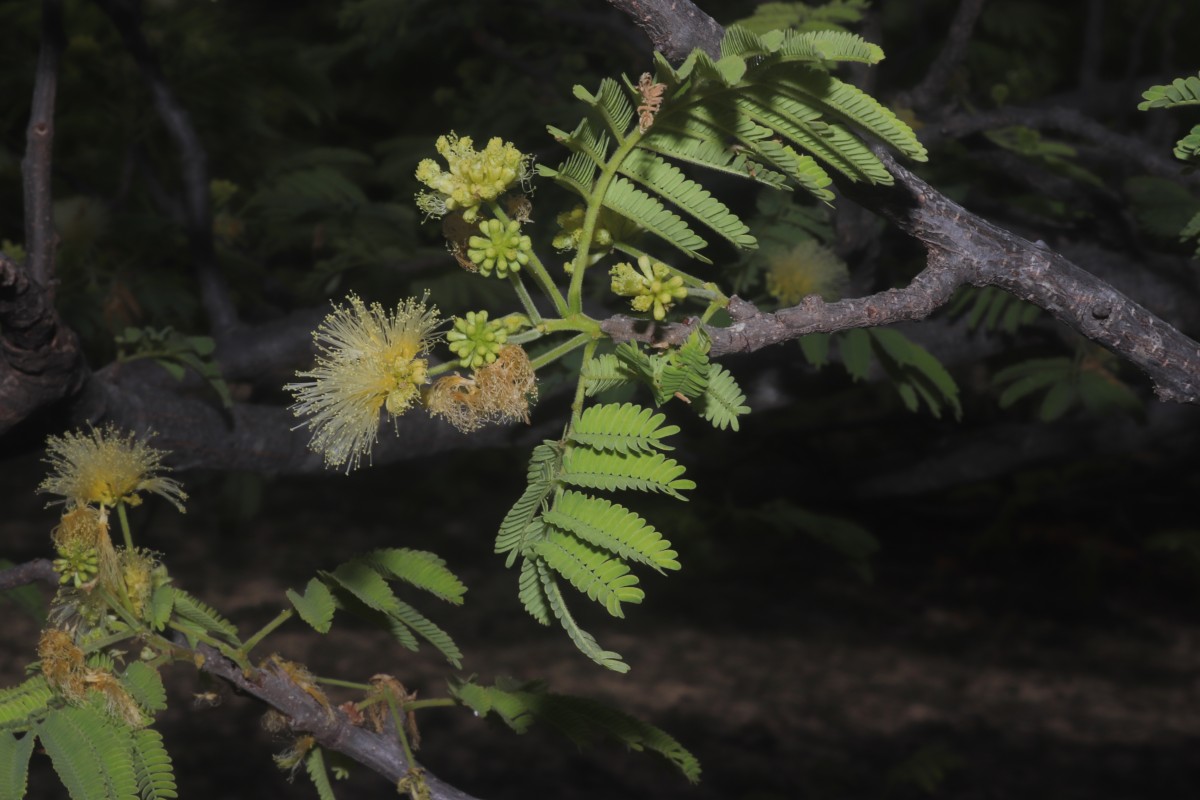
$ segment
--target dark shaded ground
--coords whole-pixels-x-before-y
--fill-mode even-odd
[[[779,494],[803,502],[808,472],[773,473],[716,450],[686,455],[711,468],[695,470],[701,487],[719,487],[685,507],[663,505],[656,520],[666,530],[673,514],[684,571],[668,578],[643,576],[648,602],[614,625],[580,599],[573,604],[586,627],[633,666],[627,677],[605,672],[579,655],[559,630],[539,629],[518,606],[514,577],[490,553],[494,527],[518,489],[524,455],[503,453],[465,455],[326,479],[185,478],[192,497],[186,517],[153,503],[136,519],[139,541],[162,551],[178,582],[250,630],[278,612],[285,590],[354,553],[383,544],[424,547],[441,553],[471,586],[464,609],[416,601],[455,636],[466,654],[467,673],[547,679],[555,690],[609,699],[669,730],[701,757],[705,779],[692,788],[656,758],[607,746],[585,751],[542,731],[519,737],[458,711],[430,711],[423,719],[424,759],[434,772],[483,798],[679,798],[689,800],[918,797],[921,769],[946,772],[936,796],[948,798],[1180,798],[1200,796],[1200,633],[1194,577],[1177,561],[1146,553],[1137,542],[1160,522],[1129,532],[1108,504],[1123,504],[1132,520],[1140,520],[1136,481],[1125,499],[1098,493],[1088,513],[1063,512],[1051,480],[1003,530],[988,527],[1011,507],[1014,484],[946,496],[936,504],[877,504],[858,511],[883,542],[873,584],[860,581],[840,558],[801,536],[772,533],[746,513]],[[258,727],[259,708],[228,694],[220,707],[192,712],[190,693],[207,690],[189,669],[176,667],[171,680],[175,703],[160,724],[177,764],[183,798],[313,797],[302,776],[292,786],[270,765],[270,754],[284,748]],[[361,680],[387,670],[426,697],[441,694],[446,672],[435,654],[413,655],[375,634],[349,629],[322,638],[291,622],[268,645],[288,658],[308,662],[317,674]],[[33,457],[3,465],[2,550],[15,561],[46,554],[54,514],[29,494],[42,471]],[[32,657],[36,626],[7,609],[0,672],[8,685]],[[360,770],[340,797],[393,797],[393,789]],[[492,475],[499,486],[470,500],[470,517],[458,516],[469,484]],[[31,797],[63,796],[43,762]],[[1187,475],[1159,489],[1181,506],[1191,505]],[[750,546],[761,554],[755,566],[728,554]],[[1093,526],[1096,515],[1113,521],[1108,529]],[[1104,486],[1085,470],[1083,485]]]

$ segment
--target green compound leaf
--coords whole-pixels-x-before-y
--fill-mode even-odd
[[[319,800],[336,800],[325,765],[322,749],[318,746],[311,749],[304,762],[305,769],[316,790]]]
[[[924,348],[910,340],[898,331],[885,328],[873,328],[868,332],[875,344],[880,359],[903,393],[903,387],[909,387],[909,391],[919,395],[936,418],[940,416],[943,403],[953,409],[956,419],[961,419],[962,411],[957,384],[939,361]],[[916,411],[916,402],[908,403],[910,410]]]
[[[8,732],[0,732],[0,798],[7,800],[18,800],[26,794],[29,761],[36,737],[34,733],[28,733],[19,738]]]
[[[178,797],[171,759],[164,746],[162,736],[154,729],[146,728],[132,732],[132,755],[139,794],[143,800],[171,800]]]
[[[638,579],[631,573],[628,565],[618,559],[612,558],[568,533],[550,527],[545,538],[537,543],[535,551],[545,563],[574,585],[577,590],[605,606],[609,613],[616,617],[624,617],[621,602],[636,604],[644,600],[644,592],[637,587]]]
[[[701,255],[698,251],[707,245],[706,240],[697,235],[681,217],[669,210],[659,201],[620,176],[616,176],[612,180],[601,202],[605,207],[655,234],[690,257],[710,264],[711,260]]]
[[[496,540],[494,552],[510,554],[505,565],[511,567],[520,553],[524,550],[531,535],[537,533],[531,527],[544,502],[554,488],[554,477],[559,468],[560,451],[557,443],[547,442],[534,449],[527,471],[528,486],[502,521]]]
[[[634,490],[666,493],[681,500],[687,499],[679,492],[696,488],[694,482],[681,477],[685,470],[679,463],[660,454],[620,454],[594,451],[586,448],[576,447],[566,452],[563,461],[563,471],[559,478],[565,483],[588,488],[607,490]]]
[[[720,429],[731,428],[735,431],[739,430],[739,417],[749,413],[751,409],[745,405],[746,398],[732,374],[719,364],[711,363],[709,370],[707,385],[703,394],[695,407],[711,425]]]
[[[147,622],[153,630],[160,631],[165,627],[174,610],[175,594],[174,588],[166,584],[162,584],[155,588],[151,596],[147,612]]]
[[[1185,105],[1200,105],[1200,75],[1183,78],[1177,78],[1169,84],[1152,86],[1143,93],[1144,102],[1138,104],[1138,109],[1143,111],[1155,108],[1169,108]]]
[[[663,426],[665,415],[631,403],[592,406],[586,409],[573,427],[568,438],[597,450],[607,450],[622,453],[652,452],[656,450],[673,450],[662,440],[680,431],[677,425]]]
[[[585,394],[590,397],[612,388],[634,382],[636,378],[625,364],[614,354],[607,353],[591,359],[582,367],[581,376],[584,384]]]
[[[451,603],[461,605],[467,587],[445,565],[445,561],[433,553],[405,548],[378,549],[367,555],[364,560],[377,570],[391,578],[399,579]]]
[[[100,712],[90,707],[66,707],[52,712],[37,728],[37,734],[50,758],[55,770],[73,800],[138,800],[139,795],[132,753],[131,730],[113,724]]]
[[[36,718],[44,714],[54,695],[43,676],[37,675],[14,687],[0,690],[0,730],[17,730],[28,729]]]
[[[621,505],[608,500],[569,490],[561,495],[552,510],[547,511],[542,515],[546,523],[564,531],[568,531],[583,540],[628,560],[645,564],[659,571],[680,569],[677,554],[666,539],[640,516]]]
[[[172,587],[174,614],[206,632],[220,635],[235,642],[237,641],[237,628],[214,609],[181,589]]]
[[[559,621],[579,650],[598,664],[619,673],[628,672],[629,666],[622,661],[620,655],[615,652],[603,650],[592,635],[580,628],[570,613],[556,581],[550,568],[538,560],[534,564],[548,604],[553,614]]]
[[[576,85],[573,90],[575,96],[594,108],[617,140],[622,141],[626,132],[629,128],[635,112],[617,81],[607,78],[601,81],[598,93],[594,96],[581,86]]]
[[[410,628],[440,651],[450,663],[457,668],[461,668],[462,652],[450,636],[438,626],[414,608],[400,600],[396,600],[396,608],[392,617]]]
[[[286,591],[286,595],[301,618],[319,633],[326,633],[330,630],[336,607],[335,599],[327,586],[320,580],[312,577],[306,586],[305,593],[301,595],[290,588]]]
[[[843,333],[839,338],[839,348],[844,367],[855,381],[866,378],[870,367],[871,357],[871,342],[870,337],[864,329],[851,329]]]
[[[648,749],[669,759],[692,784],[699,780],[700,768],[698,760],[673,737],[656,727],[600,702],[582,697],[550,693],[539,683],[517,684],[509,680],[499,679],[494,686],[487,687],[469,682],[451,682],[450,693],[482,716],[495,711],[506,724],[518,733],[524,733],[534,721],[550,725],[582,747],[603,740],[613,740],[636,750]]]
[[[166,692],[160,675],[157,670],[140,661],[133,661],[126,667],[120,678],[122,685],[144,710],[152,715],[167,708],[167,701]]]
[[[542,625],[550,626],[551,618],[551,611],[548,599],[542,586],[534,561],[530,558],[523,558],[520,570],[519,587],[518,596],[527,612]]]
[[[399,602],[386,580],[370,565],[360,560],[353,560],[340,565],[331,573],[322,573],[322,577],[327,577],[331,579],[368,607],[388,615],[393,615]]]

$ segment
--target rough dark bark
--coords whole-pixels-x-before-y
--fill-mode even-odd
[[[5,591],[37,582],[46,583],[56,588],[59,584],[59,577],[53,568],[52,562],[47,559],[37,559],[0,571],[0,591]]]
[[[609,0],[610,4],[627,15],[644,30],[655,48],[664,54],[669,61],[676,62],[683,60],[693,49],[699,48],[719,57],[719,44],[724,31],[718,23],[688,0]]]

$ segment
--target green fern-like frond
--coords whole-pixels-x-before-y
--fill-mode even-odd
[[[388,583],[371,565],[357,559],[343,563],[331,572],[321,572],[322,576],[331,580],[369,608],[389,615],[393,615],[399,602]]]
[[[1152,86],[1143,93],[1144,102],[1138,104],[1138,109],[1143,111],[1155,108],[1170,108],[1186,105],[1200,105],[1200,74],[1183,78],[1177,78],[1169,84]]]
[[[420,648],[420,644],[412,630],[406,625],[394,617],[388,616],[385,620],[386,627],[394,638],[404,647],[413,652],[419,652]]]
[[[637,587],[638,579],[623,561],[609,556],[568,533],[551,528],[536,547],[536,552],[546,564],[574,585],[577,590],[605,606],[609,613],[616,617],[624,617],[621,602],[636,604],[644,600],[644,592]]]
[[[330,630],[336,607],[336,603],[333,595],[325,584],[317,578],[312,578],[308,583],[303,596],[291,589],[286,590],[286,595],[301,618],[319,633],[326,633]]]
[[[140,706],[151,715],[167,708],[167,698],[165,689],[158,671],[141,661],[133,661],[125,669],[121,675],[120,680],[123,686]]]
[[[542,683],[517,684],[510,680],[498,679],[495,686],[482,686],[469,681],[456,681],[451,684],[451,694],[482,716],[495,711],[515,732],[524,733],[534,721],[548,724],[581,746],[593,744],[599,740],[610,739],[636,750],[648,749],[667,758],[693,783],[699,779],[700,767],[698,760],[675,739],[660,729],[603,703],[586,698],[548,692]]]
[[[519,589],[518,596],[527,612],[542,625],[550,625],[552,613],[533,558],[524,558],[520,567]]]
[[[756,240],[750,233],[747,225],[698,183],[687,178],[678,168],[652,153],[635,149],[621,162],[620,173],[659,193],[666,199],[703,223],[736,247],[745,248],[756,248]]]
[[[313,747],[305,758],[304,763],[305,769],[317,793],[319,800],[336,800],[333,790],[325,765],[322,748],[318,747]]]
[[[156,587],[151,596],[147,611],[147,622],[153,630],[160,631],[164,629],[174,609],[175,595],[174,588],[165,583]]]
[[[497,537],[494,550],[498,554],[509,553],[506,566],[511,567],[524,548],[530,532],[530,527],[546,499],[554,489],[554,477],[558,472],[559,449],[555,443],[544,443],[534,449],[527,471],[528,486],[502,521]]]
[[[540,164],[537,168],[540,175],[551,178],[561,185],[575,192],[586,200],[590,198],[591,187],[596,171],[596,164],[587,154],[580,152],[572,154],[557,170]]]
[[[621,454],[598,451],[578,447],[570,450],[564,456],[561,480],[570,485],[603,490],[633,490],[665,493],[682,500],[686,499],[679,492],[696,488],[693,481],[683,478],[684,467],[677,462],[660,454]]]
[[[54,768],[73,800],[138,800],[139,795],[132,753],[131,730],[111,723],[103,713],[90,707],[66,707],[53,711],[37,726],[37,735],[51,759]]]
[[[585,394],[590,397],[612,388],[630,383],[635,380],[628,368],[615,354],[606,353],[589,360],[581,369],[581,378],[584,384]]]
[[[845,30],[842,25],[860,22],[868,9],[870,0],[829,0],[819,5],[800,2],[763,2],[756,7],[752,16],[738,21],[738,26],[763,34],[788,28],[804,31],[819,30]]]
[[[628,672],[629,666],[621,660],[620,654],[602,649],[593,636],[580,627],[568,610],[560,589],[550,568],[536,560],[534,565],[543,588],[547,604],[578,649],[598,664],[619,673]]]
[[[690,257],[708,263],[712,262],[697,252],[707,246],[707,241],[696,234],[680,216],[669,210],[659,201],[619,175],[612,179],[601,201],[604,206],[658,236]]]
[[[207,633],[217,634],[237,642],[237,628],[214,609],[181,589],[173,588],[173,613],[180,618],[192,624]]]
[[[139,793],[142,800],[171,800],[178,797],[171,759],[163,744],[162,735],[149,727],[132,732],[132,756]]]
[[[728,427],[735,431],[739,430],[739,417],[749,413],[750,408],[744,405],[746,398],[732,374],[719,364],[711,363],[706,389],[699,403],[695,406],[707,421],[715,427],[723,430]]]
[[[594,96],[581,86],[575,86],[573,91],[576,97],[594,108],[617,140],[621,141],[628,130],[634,115],[634,108],[629,102],[625,93],[617,82],[609,78],[604,78],[601,83],[598,91]]]
[[[569,490],[559,497],[554,507],[542,515],[547,524],[571,533],[583,540],[626,559],[645,564],[659,571],[680,569],[680,565],[676,559],[677,554],[666,539],[640,516],[621,505],[608,500]]]
[[[37,675],[16,686],[0,690],[0,730],[12,730],[27,729],[34,719],[45,713],[54,695],[43,676]]]
[[[20,738],[8,732],[0,732],[0,798],[7,800],[19,800],[25,796],[29,761],[36,738],[35,734],[27,733]]]
[[[661,405],[678,396],[693,399],[701,397],[706,389],[710,365],[707,355],[709,345],[706,337],[700,330],[693,333],[681,347],[664,354],[648,355],[632,342],[625,342],[617,346],[615,354],[628,370],[650,388],[654,396],[656,404]]]
[[[450,636],[441,628],[411,606],[401,600],[396,600],[396,608],[392,616],[410,628],[436,648],[455,667],[461,667],[462,652]]]
[[[656,450],[673,450],[662,440],[680,431],[677,425],[663,425],[665,415],[631,403],[592,406],[586,409],[572,428],[568,438],[597,450],[610,450],[618,453],[641,452],[652,452]]]
[[[444,560],[432,553],[404,548],[391,548],[372,551],[364,560],[378,571],[394,578],[402,580],[453,604],[462,605],[466,587],[446,566]]]

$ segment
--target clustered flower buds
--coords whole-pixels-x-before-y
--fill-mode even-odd
[[[488,276],[494,271],[499,278],[506,278],[509,272],[518,272],[521,266],[528,263],[533,247],[529,236],[522,235],[520,223],[514,220],[504,223],[496,219],[489,219],[480,223],[479,228],[483,236],[470,236],[467,253],[470,261],[478,266],[481,275]]]
[[[452,132],[437,139],[436,148],[447,163],[448,170],[444,170],[434,159],[421,160],[416,171],[417,179],[435,191],[417,196],[417,205],[425,213],[439,217],[450,211],[462,208],[464,218],[469,222],[476,220],[480,203],[494,200],[514,183],[523,180],[528,176],[531,159],[517,150],[515,146],[496,137],[491,139],[481,152],[475,151],[471,137],[459,137]]]
[[[675,302],[686,297],[687,291],[680,276],[671,276],[670,268],[662,262],[651,262],[649,256],[643,255],[638,258],[638,270],[625,261],[616,265],[609,271],[612,278],[611,288],[613,292],[621,296],[630,297],[632,307],[639,312],[650,312],[655,320],[662,320]]]
[[[453,328],[446,336],[449,348],[459,357],[461,366],[466,369],[474,369],[495,361],[499,352],[507,340],[509,334],[514,333],[528,325],[528,319],[524,315],[514,314],[495,320],[489,320],[487,311],[469,312],[463,317],[454,319]]]

